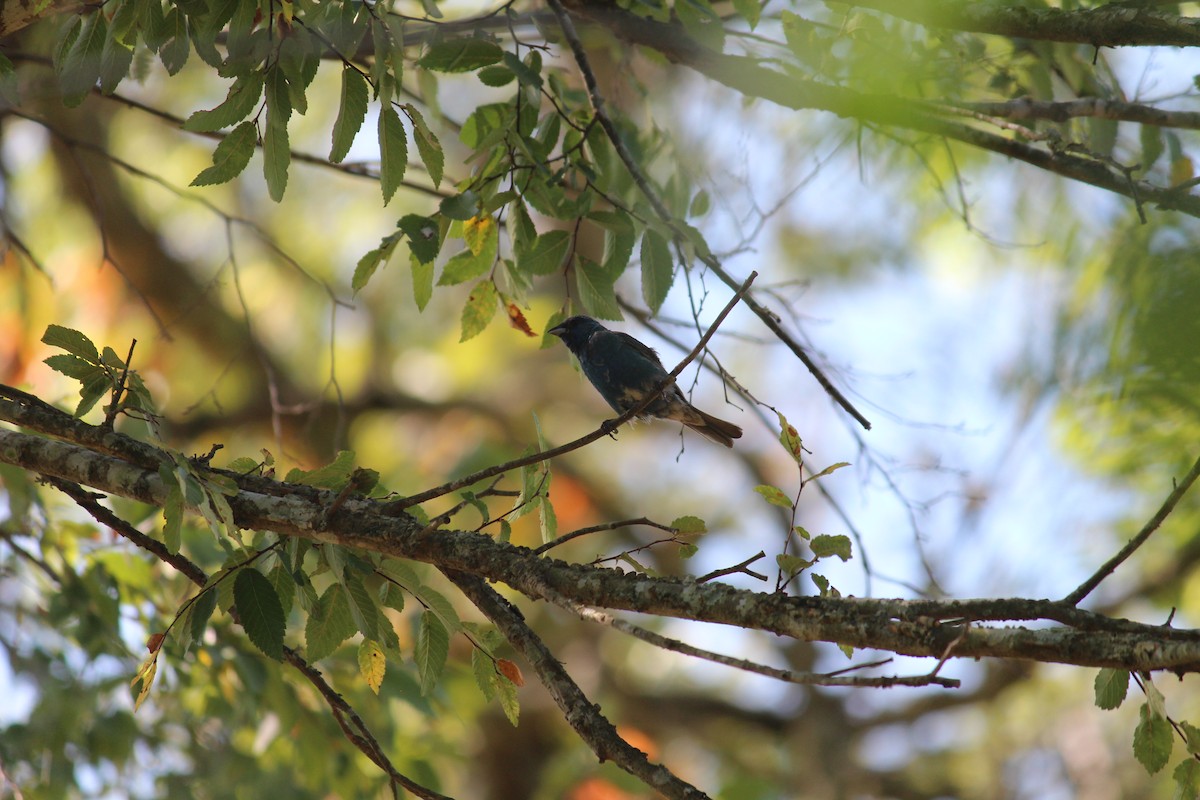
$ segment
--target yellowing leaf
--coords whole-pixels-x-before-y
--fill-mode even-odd
[[[496,221],[489,215],[472,217],[463,223],[464,239],[471,253],[477,256],[483,252],[490,235],[494,234],[498,235]]]
[[[498,293],[494,283],[490,280],[482,280],[474,287],[463,310],[461,328],[462,332],[460,342],[465,342],[482,332],[490,322],[495,313],[498,302]]]
[[[360,672],[367,684],[376,695],[378,695],[386,669],[386,659],[378,643],[371,639],[363,639],[358,651],[358,660]]]
[[[765,484],[756,486],[754,490],[758,493],[770,504],[789,509],[793,509],[793,504],[790,498],[775,486]]]

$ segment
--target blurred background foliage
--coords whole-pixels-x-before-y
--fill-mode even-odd
[[[1200,273],[1196,221],[901,126],[781,108],[712,83],[593,27],[582,30],[602,89],[649,175],[690,204],[694,224],[733,274],[762,273],[756,290],[875,424],[862,432],[750,314],[739,308],[713,343],[719,364],[767,408],[725,392],[712,371],[689,369],[680,383],[702,407],[748,429],[731,454],[664,424],[642,425],[553,462],[551,496],[561,532],[624,518],[702,516],[710,530],[690,561],[671,543],[636,551],[637,562],[664,573],[699,574],[782,548],[788,524],[751,491],[760,482],[796,491],[795,467],[776,442],[774,407],[798,427],[817,469],[842,460],[855,465],[804,491],[797,521],[814,533],[851,534],[856,558],[823,572],[846,595],[1062,597],[1141,525],[1196,456],[1200,435]],[[115,97],[92,92],[68,109],[48,58],[74,17],[60,12],[0,41],[20,90],[0,115],[0,201],[8,245],[0,269],[0,380],[72,409],[77,387],[42,364],[47,324],[70,326],[132,357],[162,410],[164,440],[188,454],[224,445],[215,463],[269,451],[283,469],[318,467],[346,448],[403,495],[519,454],[536,441],[534,413],[551,445],[590,431],[609,413],[560,348],[543,349],[540,334],[554,313],[582,309],[564,271],[536,280],[519,309],[537,337],[495,319],[482,334],[460,343],[466,286],[438,287],[418,312],[407,257],[396,257],[356,293],[350,287],[358,261],[408,213],[428,215],[481,165],[459,134],[473,108],[512,95],[465,76],[407,70],[401,92],[427,111],[445,151],[446,181],[436,190],[414,159],[405,186],[383,207],[375,166],[374,108],[342,171],[323,164],[340,93],[340,63],[323,62],[289,131],[296,153],[283,202],[271,202],[257,153],[242,177],[218,187],[187,186],[211,161],[213,140],[180,131],[177,121],[220,102],[229,84],[195,56],[174,76],[142,49]],[[221,613],[190,653],[168,652],[151,698],[134,716],[129,686],[148,633],[163,630],[192,589],[182,577],[93,524],[53,491],[0,467],[0,797],[384,797],[386,778],[344,740],[322,699],[286,667],[267,661]],[[1091,673],[1020,663],[948,664],[963,690],[834,690],[781,686],[668,654],[526,603],[521,607],[587,692],[638,746],[720,797],[1168,798],[1174,786],[1135,763],[1130,745],[1137,712],[1094,709]],[[780,75],[945,107],[960,103],[1115,98],[1196,111],[1193,52],[1149,47],[1114,51],[920,26],[885,14],[800,2],[761,7],[755,29],[724,6],[726,49],[783,64]],[[377,697],[359,677],[354,639],[318,665],[365,719],[402,772],[456,797],[600,800],[645,796],[643,787],[586,751],[536,684],[523,688],[518,728],[475,690],[468,643],[456,636],[446,677],[434,695],[422,696],[411,664],[392,665]],[[1193,626],[1200,608],[1200,504],[1189,498],[1145,550],[1102,587],[1091,606],[1135,619]],[[1135,169],[1138,178],[1173,187],[1192,177],[1193,131],[1085,116],[1063,122],[1023,120],[1016,137],[1046,136]],[[657,316],[644,306],[636,256],[615,287],[628,330],[676,362],[730,292],[697,264],[681,271]],[[849,663],[836,649],[666,621],[661,630],[711,648],[796,669],[836,669]],[[564,99],[587,105],[551,22],[512,21],[522,40],[541,44]],[[653,528],[634,526],[581,538],[558,555],[575,560],[607,559],[661,538]],[[427,1],[393,11],[449,25],[495,9]],[[223,557],[203,527],[185,527],[185,551],[211,573]],[[1196,719],[1200,707],[1188,682],[1160,681],[1173,716]],[[603,231],[591,223],[576,231],[580,251],[603,258]],[[157,511],[117,502],[120,513],[149,532],[162,522]],[[516,544],[542,542],[536,513],[513,523]],[[393,613],[402,651],[411,651],[416,611]],[[929,666],[900,658],[886,669],[920,672]],[[468,509],[454,526],[479,525]],[[766,589],[748,575],[729,582]],[[539,230],[568,223],[537,217]]]

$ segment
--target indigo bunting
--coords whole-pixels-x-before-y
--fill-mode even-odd
[[[636,406],[661,383],[668,379],[668,374],[654,350],[627,334],[609,330],[592,318],[585,316],[573,316],[548,331],[559,337],[577,358],[585,375],[609,405],[620,414]],[[676,420],[712,440],[727,447],[733,447],[733,439],[742,437],[742,428],[698,410],[687,401],[672,379],[659,396],[638,415],[642,418],[652,417]]]

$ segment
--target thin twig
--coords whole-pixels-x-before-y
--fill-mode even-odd
[[[1159,527],[1170,514],[1180,500],[1200,475],[1200,457],[1179,484],[1173,490],[1156,513],[1129,542],[1090,577],[1060,601],[1073,606],[1077,605],[1139,548]]]
[[[767,576],[748,569],[749,565],[765,557],[765,552],[760,550],[757,554],[733,566],[715,570],[695,579],[697,583],[704,583],[719,577],[731,574],[740,573],[745,574],[763,581],[767,580]]]
[[[576,530],[558,537],[532,550],[534,555],[539,555],[553,548],[572,540],[592,533],[618,529],[624,527],[636,525],[644,525],[670,532],[676,532],[674,528],[653,521],[645,517],[641,517],[634,519],[628,519],[600,524]]]
[[[453,800],[448,797],[423,786],[400,773],[385,755],[380,744],[351,705],[329,685],[321,673],[293,649],[286,646],[282,649],[286,661],[303,674],[325,699],[348,740],[386,773],[392,782],[427,800]],[[99,496],[71,482],[47,476],[49,483],[70,497],[97,521],[175,568],[193,583],[202,588],[207,584],[208,576],[200,567],[183,555],[170,553],[164,544],[146,535],[97,501]],[[343,717],[348,718],[358,731],[349,730]]]
[[[662,222],[671,228],[677,239],[687,239],[686,233],[656,192],[622,138],[615,124],[605,110],[606,103],[590,65],[585,49],[568,12],[559,0],[548,0],[548,4],[554,13],[585,81],[596,117],[627,170]],[[871,424],[832,383],[795,339],[782,328],[774,314],[747,293],[745,303],[759,318],[793,353],[806,367],[826,392],[861,425],[869,431]],[[730,288],[736,288],[739,282],[726,271],[718,260],[710,254],[697,251],[699,259]]]
[[[596,430],[571,442],[549,450],[538,452],[487,468],[423,492],[392,502],[385,507],[385,513],[397,517],[403,510],[480,481],[514,469],[548,460],[580,448],[612,433],[616,428],[632,419],[657,399],[660,394],[702,351],[734,306],[743,299],[758,273],[752,272],[717,317],[697,344],[654,390],[646,394],[642,401],[613,420],[607,420]]]
[[[602,761],[610,760],[657,792],[667,797],[683,800],[699,800],[709,797],[697,788],[679,778],[664,766],[650,762],[645,753],[626,742],[612,724],[586,696],[537,634],[527,625],[519,611],[478,576],[442,567],[442,571],[501,632],[518,653],[526,659],[563,713],[568,723]]]

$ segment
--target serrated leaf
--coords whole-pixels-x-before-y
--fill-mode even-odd
[[[460,343],[469,340],[483,331],[488,325],[494,316],[499,299],[497,290],[493,281],[489,279],[485,279],[476,284],[469,296],[462,313]]]
[[[266,81],[267,115],[266,131],[263,140],[263,159],[264,175],[271,198],[277,202],[281,200],[286,190],[290,160],[290,147],[287,125],[292,112],[291,98],[283,71],[279,67],[269,71]]]
[[[763,484],[755,487],[754,491],[759,493],[769,504],[789,509],[793,508],[792,500],[780,489],[772,485]]]
[[[562,269],[571,247],[572,238],[569,232],[561,230],[552,230],[535,237],[527,252],[517,254],[517,264],[520,270],[535,275],[548,275]]]
[[[705,521],[698,517],[690,515],[677,517],[670,526],[677,534],[694,534],[705,533],[707,530]]]
[[[844,535],[822,535],[813,536],[809,543],[810,547],[817,558],[823,558],[836,555],[843,561],[848,561],[852,556],[852,547],[850,539]]]
[[[99,364],[100,358],[96,347],[86,335],[76,330],[57,325],[50,324],[40,340],[45,344],[62,349],[73,355],[77,356],[92,364]]]
[[[191,44],[188,35],[187,20],[183,12],[177,8],[172,8],[165,18],[163,26],[163,35],[167,37],[159,50],[160,59],[170,75],[174,76],[182,69],[186,62],[190,53]]]
[[[1169,722],[1163,717],[1153,712],[1148,702],[1141,706],[1139,713],[1140,720],[1134,732],[1133,749],[1135,757],[1151,775],[1164,768],[1170,757],[1173,743],[1173,733]]]
[[[1196,800],[1200,795],[1200,762],[1193,758],[1189,758],[1180,763],[1173,772],[1173,780],[1175,784],[1175,789],[1173,795],[1173,800]]]
[[[329,489],[340,489],[345,486],[354,468],[355,451],[341,450],[332,462],[311,471],[294,470],[287,475],[286,482]]]
[[[167,473],[163,480],[164,484],[168,487],[168,494],[163,507],[164,520],[163,535],[163,542],[168,551],[172,554],[178,554],[181,544],[181,534],[183,514],[183,496],[178,481],[174,480],[170,468],[164,465],[159,469],[160,475]]]
[[[413,104],[409,103],[403,106],[413,124],[414,136],[418,152],[435,188],[439,186],[443,177],[445,156],[440,142],[429,128],[422,114]]]
[[[91,379],[98,373],[106,375],[104,368],[88,362],[77,356],[66,354],[59,354],[45,358],[43,362],[53,370],[66,376],[82,382]]]
[[[432,45],[417,63],[418,67],[433,71],[454,73],[472,71],[497,63],[502,59],[504,52],[496,43],[474,38],[458,38],[439,42]]]
[[[761,8],[759,0],[733,0],[733,5],[735,12],[746,20],[751,30],[755,29],[761,17]]]
[[[307,620],[305,629],[306,657],[311,662],[319,661],[333,653],[339,645],[357,631],[349,606],[345,590],[341,585],[335,583],[326,588]]]
[[[202,641],[207,624],[217,605],[217,591],[210,589],[205,589],[200,593],[192,604],[190,624],[190,633],[192,641]]]
[[[1104,668],[1099,671],[1094,681],[1095,703],[1098,708],[1106,710],[1114,709],[1120,706],[1127,695],[1130,673],[1125,670]]]
[[[99,12],[89,15],[61,64],[60,85],[63,95],[68,97],[86,94],[93,88],[100,75],[102,55],[107,34],[107,20],[104,14]]]
[[[407,141],[403,125],[396,111],[391,105],[387,103],[379,113],[378,132],[381,159],[380,174],[381,188],[385,205],[390,201],[403,181],[407,165]]]
[[[358,652],[358,662],[361,675],[374,694],[378,695],[386,669],[386,659],[383,652],[378,643],[371,639],[364,639],[360,645]]]
[[[265,575],[250,567],[239,570],[234,582],[233,597],[243,627],[252,643],[268,656],[277,660],[282,660],[285,619],[281,605],[274,588]]]
[[[422,613],[420,620],[414,653],[414,658],[417,664],[422,695],[428,696],[436,686],[444,669],[449,649],[449,634],[437,615],[427,610]]]
[[[413,284],[413,291],[414,301],[419,311],[423,311],[431,298],[433,285],[434,261],[422,262],[412,253],[410,260]]]
[[[347,155],[355,137],[365,121],[368,105],[368,88],[366,80],[358,70],[349,66],[343,68],[340,100],[338,114],[333,127],[331,148],[329,160],[339,164]]]
[[[468,190],[459,194],[443,199],[439,205],[439,212],[446,217],[453,220],[464,221],[476,216],[480,210],[479,197],[475,192]]]
[[[463,222],[463,238],[472,254],[477,255],[482,253],[490,237],[498,235],[498,227],[494,219],[489,215],[482,215],[473,217]]]
[[[1185,744],[1189,752],[1193,754],[1200,754],[1200,728],[1186,721],[1180,721],[1179,725],[1185,736]]]
[[[75,416],[81,418],[92,409],[99,400],[110,393],[114,386],[114,378],[102,369],[97,368],[96,372],[85,379],[82,383],[80,391],[81,398],[75,411]]]
[[[485,652],[477,648],[473,648],[471,657],[473,674],[476,684],[483,695],[485,700],[490,701],[496,694],[499,677],[497,673],[493,659]]]
[[[432,263],[437,256],[440,246],[439,226],[436,221],[431,218],[415,214],[407,214],[398,221],[397,226],[408,240],[410,250],[416,259],[424,263]]]
[[[641,241],[640,248],[642,291],[644,300],[652,312],[656,313],[664,301],[671,287],[674,265],[666,238],[655,231],[646,229]]]
[[[356,293],[365,287],[377,269],[386,259],[385,247],[377,247],[363,255],[358,262],[352,277],[352,290]]]
[[[507,718],[514,727],[517,727],[519,720],[519,704],[517,696],[516,687],[513,683],[500,677],[496,683],[497,693],[502,708]]]
[[[190,185],[195,186],[213,185],[225,183],[238,176],[246,167],[255,150],[257,139],[257,129],[252,122],[247,121],[240,124],[217,144],[212,157],[213,165],[200,172]]]
[[[261,98],[265,84],[263,74],[257,70],[239,76],[231,86],[224,101],[212,109],[196,111],[182,124],[185,130],[200,132],[210,132],[219,130],[239,122],[251,114]]]
[[[793,576],[810,567],[814,562],[808,559],[793,555],[785,554],[778,554],[775,559],[778,567],[789,576]]]
[[[579,298],[584,307],[592,316],[607,320],[622,320],[623,316],[616,299],[613,280],[609,278],[601,266],[587,258],[580,256],[576,260],[575,269],[576,281],[579,292]]]
[[[548,496],[544,496],[539,504],[539,527],[543,543],[549,542],[557,538],[558,534],[557,516],[553,506]]]
[[[119,31],[116,26],[117,19],[123,15],[122,24],[132,19],[132,12],[127,10],[132,4],[128,3],[121,6],[114,18],[114,24],[109,26],[102,52],[99,78],[101,91],[106,95],[111,95],[123,79],[127,76],[133,59],[134,51],[133,47],[123,41],[124,33]]]
[[[346,590],[346,595],[351,616],[357,628],[366,638],[377,639],[382,638],[381,627],[382,620],[377,601],[366,589],[362,581],[352,574],[344,574],[342,582],[343,586]]]

